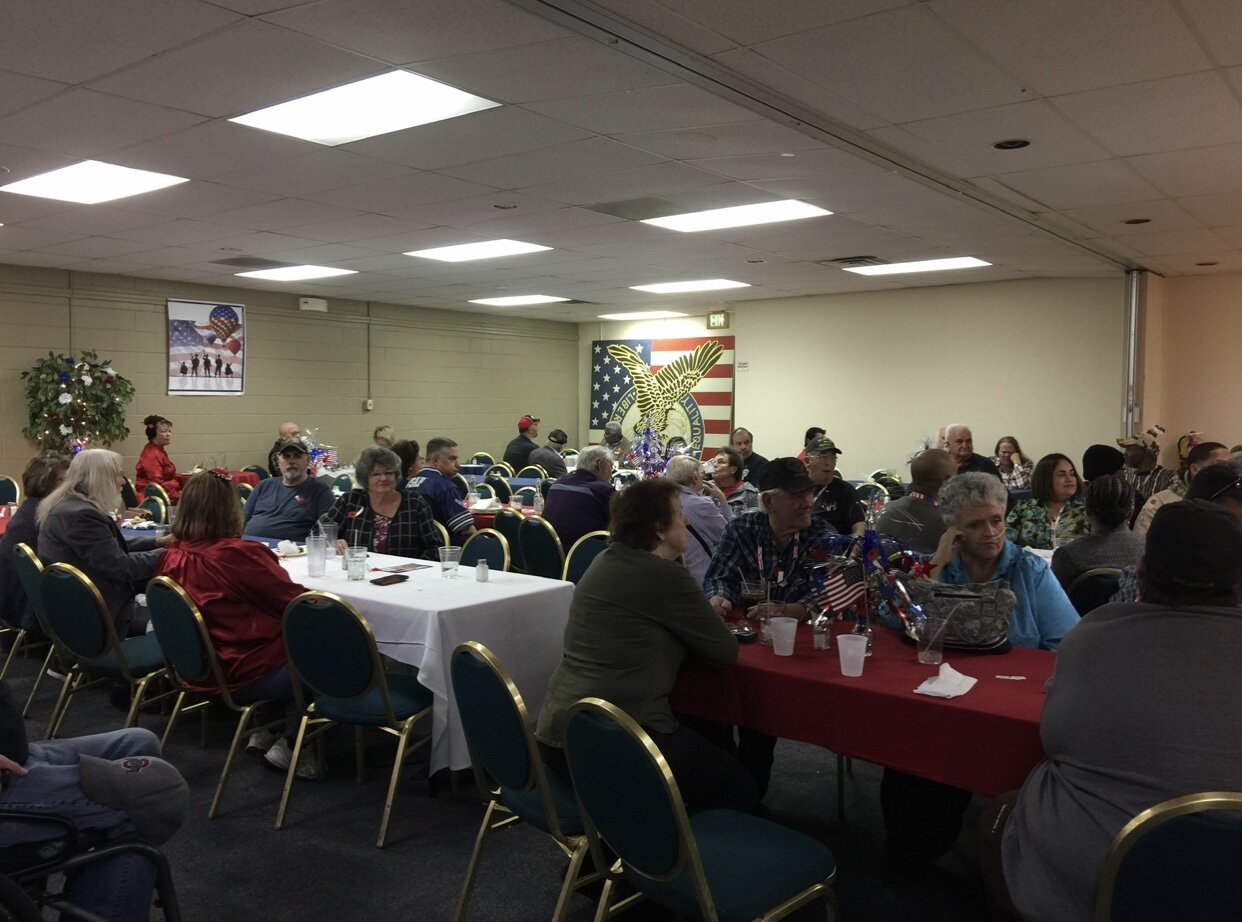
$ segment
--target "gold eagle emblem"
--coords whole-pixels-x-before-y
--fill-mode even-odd
[[[662,433],[667,425],[669,410],[694,388],[718,361],[724,350],[719,342],[711,341],[702,344],[652,373],[650,368],[631,347],[621,344],[608,345],[608,354],[627,370],[636,390],[636,405],[640,419],[645,420],[650,416],[652,431]],[[635,428],[636,433],[642,430],[641,425]]]

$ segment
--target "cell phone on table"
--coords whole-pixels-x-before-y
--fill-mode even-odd
[[[372,584],[380,586],[387,586],[407,581],[409,577],[403,574],[390,574],[370,580]]]

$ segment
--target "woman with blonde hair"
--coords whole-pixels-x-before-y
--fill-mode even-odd
[[[140,618],[135,598],[152,575],[165,545],[171,541],[171,537],[127,539],[120,534],[116,515],[122,503],[120,489],[124,481],[120,456],[113,451],[102,449],[84,449],[73,458],[62,482],[40,504],[35,518],[39,526],[38,553],[45,563],[67,563],[83,571],[98,588],[112,616],[119,636],[144,633],[145,611]]]

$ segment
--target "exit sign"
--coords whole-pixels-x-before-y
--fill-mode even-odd
[[[718,312],[709,313],[707,317],[707,328],[711,330],[722,330],[729,329],[729,316],[727,312],[722,311]]]

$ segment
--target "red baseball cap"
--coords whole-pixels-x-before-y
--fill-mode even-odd
[[[532,425],[541,421],[540,417],[535,417],[531,415],[524,415],[518,419],[517,428],[520,430],[524,430],[528,428]]]

